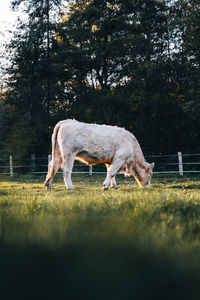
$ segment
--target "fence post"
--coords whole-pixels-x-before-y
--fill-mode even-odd
[[[92,166],[89,166],[89,174],[91,177],[92,173]]]
[[[13,159],[11,155],[10,156],[9,160],[10,166],[10,175],[12,178],[14,174],[13,171]]]
[[[178,152],[178,156],[179,166],[179,171],[180,175],[183,175],[183,167],[182,156],[182,152]]]
[[[35,154],[31,154],[31,165],[32,171],[35,171],[36,167],[35,160]]]

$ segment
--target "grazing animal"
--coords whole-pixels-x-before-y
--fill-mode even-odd
[[[150,182],[154,165],[154,163],[149,164],[145,160],[139,144],[136,138],[128,131],[122,128],[115,126],[91,124],[79,122],[71,119],[67,119],[56,124],[52,137],[52,159],[48,167],[48,173],[46,177],[45,186],[50,189],[51,187],[53,179],[59,168],[63,168],[63,175],[65,184],[68,189],[73,189],[73,185],[71,179],[71,175],[75,159],[90,165],[101,164],[105,164],[107,168],[107,175],[105,180],[103,183],[103,189],[108,190],[109,185],[115,189],[117,188],[115,177],[117,172],[127,175],[133,175],[140,186],[150,186]]]

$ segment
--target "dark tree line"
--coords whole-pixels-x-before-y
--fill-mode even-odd
[[[198,0],[107,0],[97,1],[75,0],[67,1],[67,5],[63,6],[60,0],[13,0],[12,5],[16,10],[22,4],[28,15],[27,23],[19,20],[17,29],[8,48],[11,63],[7,71],[9,75],[6,91],[1,93],[0,106],[0,122],[4,125],[0,137],[0,148],[12,150],[14,146],[17,153],[22,156],[32,153],[45,154],[50,150],[50,138],[53,127],[58,120],[69,118],[75,118],[81,121],[112,124],[122,126],[134,133],[139,140],[146,154],[157,153],[173,153],[180,150],[184,152],[198,152],[200,144],[199,122],[200,104],[200,4]]]

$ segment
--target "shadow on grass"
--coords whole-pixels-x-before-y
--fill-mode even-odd
[[[1,244],[0,253],[0,280],[1,296],[3,300],[8,299],[67,299],[71,300],[75,299],[100,300],[152,299],[175,299],[199,299],[200,295],[200,290],[199,285],[200,275],[191,267],[189,261],[183,256],[178,255],[173,258],[161,251],[158,253],[146,245],[139,244],[121,239],[120,242],[111,237],[108,239],[100,239],[92,240],[88,239],[81,242],[74,242],[54,251],[27,244],[24,248],[10,247]]]
[[[0,197],[3,196],[9,195],[8,194],[8,192],[3,190],[0,190]]]
[[[185,183],[181,184],[177,184],[169,186],[167,187],[170,189],[200,189],[200,183],[193,182],[195,183],[191,184],[183,184]]]

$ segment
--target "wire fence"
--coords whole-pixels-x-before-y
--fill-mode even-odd
[[[145,159],[149,162],[155,162],[154,173],[161,174],[178,174],[182,175],[186,173],[200,173],[200,153],[194,154],[183,154],[179,151],[177,154],[171,155],[155,155],[145,156]],[[20,174],[46,174],[48,169],[48,164],[52,156],[49,155],[45,157],[37,157],[33,155],[29,158],[22,161],[18,163],[14,155],[6,156],[0,159],[0,176],[7,175],[13,176]],[[106,168],[104,164],[96,165],[92,167],[81,163],[77,161],[75,161],[73,173],[86,174],[90,175],[95,174],[106,173]]]

